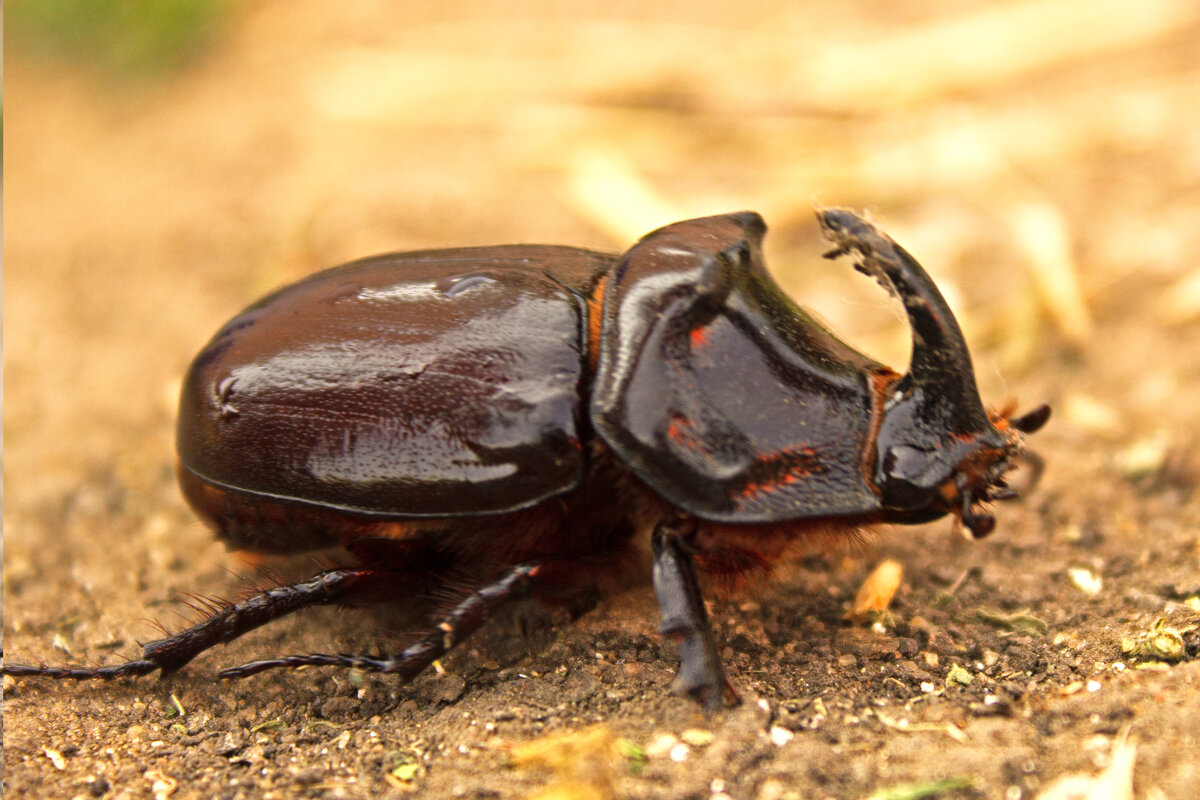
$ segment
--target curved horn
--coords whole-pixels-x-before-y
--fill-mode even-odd
[[[851,212],[843,209],[818,209],[817,216],[823,235],[837,247],[825,256],[831,259],[854,251],[860,257],[854,268],[875,278],[889,291],[902,300],[912,329],[913,343],[908,372],[896,387],[902,391],[919,390],[924,397],[917,415],[927,420],[936,419],[957,433],[989,431],[991,426],[980,399],[966,342],[952,312],[930,277],[915,259],[875,226]]]

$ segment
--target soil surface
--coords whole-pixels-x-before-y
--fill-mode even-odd
[[[710,4],[705,20],[667,6],[593,13],[589,5],[520,3],[502,15],[459,3],[347,3],[239,3],[178,68],[152,74],[48,56],[24,41],[6,61],[4,650],[11,663],[114,663],[195,617],[187,598],[236,598],[272,579],[227,555],[184,506],[173,481],[174,402],[187,361],[224,320],[272,287],[341,261],[385,250],[538,240],[620,251],[642,233],[679,218],[756,207],[769,221],[768,262],[790,294],[877,358],[902,367],[908,334],[895,307],[844,263],[823,262],[810,201],[866,208],[931,270],[961,316],[986,400],[1052,404],[1055,417],[1033,440],[1046,474],[1026,498],[997,507],[997,532],[968,544],[946,522],[873,532],[868,545],[807,554],[765,586],[709,606],[741,706],[712,714],[669,692],[678,648],[655,634],[659,614],[646,584],[608,598],[573,622],[528,606],[513,609],[412,684],[340,670],[304,670],[220,683],[217,668],[294,652],[386,652],[417,624],[388,614],[324,608],[279,622],[205,655],[175,676],[98,684],[4,679],[4,787],[8,798],[192,798],[667,798],[1064,797],[1087,782],[1091,797],[1191,799],[1200,783],[1200,476],[1200,133],[1200,13],[1189,3],[1042,2],[993,5],[791,4]],[[845,616],[866,576],[886,558],[903,565],[903,580],[885,617],[853,625]],[[314,567],[303,557],[269,574],[302,574]]]

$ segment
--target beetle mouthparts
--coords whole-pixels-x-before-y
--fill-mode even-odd
[[[996,523],[993,515],[989,513],[983,513],[981,514],[972,514],[963,518],[963,524],[969,530],[971,539],[978,540],[990,535],[994,531]]]
[[[975,497],[968,491],[964,491],[961,496],[960,516],[962,524],[969,533],[969,538],[976,540],[984,538],[994,531],[996,523],[995,518],[992,514],[985,512],[974,512]]]

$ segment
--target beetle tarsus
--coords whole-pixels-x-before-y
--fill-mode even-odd
[[[691,553],[682,534],[672,526],[660,525],[653,534],[652,545],[654,556],[653,579],[656,597],[662,613],[661,634],[679,638],[681,663],[672,691],[697,697],[711,710],[740,702],[735,689],[726,677],[705,607]]]
[[[161,668],[155,661],[139,660],[105,667],[58,667],[23,665],[17,664],[5,665],[0,670],[0,674],[16,678],[25,677],[46,677],[54,679],[79,680],[96,679],[109,680],[125,677],[136,677],[148,674]]]
[[[371,672],[397,675],[406,683],[479,628],[502,606],[527,594],[540,569],[538,564],[523,564],[512,568],[499,580],[478,590],[459,603],[449,614],[419,640],[397,655],[385,658],[345,654],[334,655],[317,653],[257,661],[220,671],[219,676],[228,679],[244,678],[271,669],[310,666],[337,666]]]

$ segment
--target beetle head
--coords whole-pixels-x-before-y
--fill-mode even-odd
[[[1009,418],[998,414],[988,417],[986,427],[976,432],[940,432],[922,417],[922,412],[938,405],[938,400],[927,397],[919,389],[908,393],[898,390],[887,407],[878,437],[875,481],[881,492],[881,501],[891,522],[918,523],[935,519],[946,513],[954,514],[973,538],[981,538],[991,533],[995,524],[993,515],[976,507],[991,501],[1016,498],[1017,492],[1008,486],[1005,477],[1018,460],[1025,459],[1037,464],[1036,456],[1025,451],[1025,435],[1039,429],[1049,417],[1050,407],[1041,405],[1021,417]]]
[[[1050,407],[1043,405],[1018,418],[986,413],[981,401],[965,339],[947,303],[919,262],[870,223],[846,211],[823,209],[817,212],[824,234],[837,246],[827,258],[854,252],[859,258],[856,268],[873,277],[902,301],[914,335],[908,372],[889,386],[876,443],[875,483],[888,521],[917,524],[952,512],[975,539],[988,535],[995,525],[993,516],[975,507],[988,501],[1016,497],[1003,478],[1023,452],[1025,435],[1038,429],[1049,419]]]

